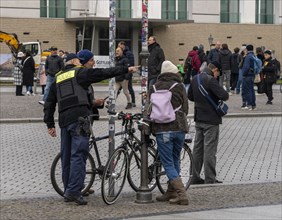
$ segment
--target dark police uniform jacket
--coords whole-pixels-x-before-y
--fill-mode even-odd
[[[73,65],[67,65],[63,70],[56,75],[55,82],[51,86],[49,94],[46,101],[44,105],[44,121],[49,129],[55,127],[54,115],[56,108],[56,103],[58,103],[59,121],[59,126],[64,127],[75,122],[77,122],[79,117],[83,117],[88,115],[92,113],[91,105],[89,102],[89,95],[88,88],[91,84],[120,75],[124,74],[128,72],[128,67],[116,67],[104,69],[99,68],[91,69],[80,67],[76,67]],[[76,88],[69,88],[71,87],[78,87]]]

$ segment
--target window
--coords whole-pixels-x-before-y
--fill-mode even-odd
[[[40,17],[58,18],[65,18],[66,12],[66,0],[40,0]]]
[[[256,0],[256,23],[259,24],[273,24],[273,15],[274,1],[272,0]]]
[[[176,5],[175,0],[162,0],[162,7],[161,5],[162,9],[162,19],[168,19],[175,20],[176,18]]]
[[[240,15],[239,10],[239,0],[221,0],[220,5],[221,3],[220,12],[220,22],[223,23],[237,23],[241,22],[239,20]]]
[[[187,20],[187,0],[178,0],[178,20]]]
[[[118,0],[117,3],[117,17],[120,18],[131,18],[131,0]]]

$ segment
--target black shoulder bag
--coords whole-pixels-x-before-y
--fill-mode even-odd
[[[198,87],[203,96],[210,102],[215,109],[218,115],[222,117],[223,116],[227,114],[228,112],[228,105],[224,102],[221,100],[218,101],[218,104],[215,103],[209,95],[207,91],[204,88],[201,83],[200,76],[200,74],[198,74],[197,77]]]

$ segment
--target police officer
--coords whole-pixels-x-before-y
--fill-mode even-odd
[[[89,98],[88,87],[93,83],[97,82],[123,74],[137,71],[137,67],[117,67],[104,69],[96,68],[87,68],[81,67],[80,61],[76,54],[70,53],[66,58],[66,63],[64,69],[55,75],[55,81],[51,86],[50,91],[44,106],[44,121],[47,125],[49,134],[53,137],[57,137],[54,120],[54,114],[56,107],[56,103],[58,103],[59,123],[61,130],[61,149],[62,171],[62,177],[64,185],[64,201],[69,203],[73,201],[80,205],[85,205],[88,203],[83,198],[81,194],[81,190],[84,186],[87,154],[89,150],[89,131],[85,126],[81,126],[77,119],[80,117],[84,117],[90,114],[92,105]]]

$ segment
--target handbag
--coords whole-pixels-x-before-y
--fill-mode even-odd
[[[256,74],[254,79],[254,83],[260,83],[261,81],[261,79],[260,74]]]
[[[207,91],[204,88],[201,83],[200,78],[200,74],[198,74],[197,77],[198,87],[203,96],[210,102],[215,109],[218,115],[222,117],[223,116],[227,114],[228,112],[228,106],[224,101],[220,100],[219,99],[218,104],[215,103],[209,95]]]

